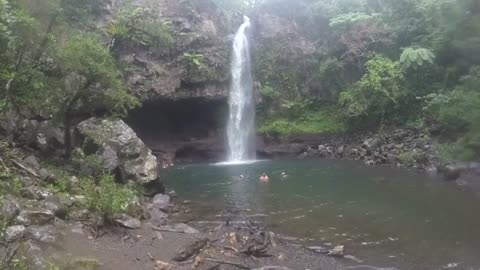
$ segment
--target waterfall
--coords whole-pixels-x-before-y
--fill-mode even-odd
[[[253,95],[253,81],[251,71],[251,64],[250,49],[248,37],[248,30],[251,26],[249,17],[244,16],[244,22],[237,31],[233,43],[233,50],[231,64],[231,79],[232,79],[229,97],[229,116],[227,128],[228,146],[228,161],[233,162],[242,161],[255,159],[255,107]]]

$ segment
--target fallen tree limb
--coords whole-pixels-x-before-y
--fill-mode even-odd
[[[29,168],[18,161],[14,159],[11,159],[11,162],[18,167],[23,170],[35,177],[38,178],[40,178],[40,176],[34,171],[30,168]]]
[[[293,270],[291,269],[286,267],[278,266],[263,266],[265,267],[250,269],[253,270]]]
[[[243,264],[226,261],[219,260],[211,258],[205,258],[205,261],[221,264],[234,266],[240,268],[240,269],[253,270],[293,270],[291,269],[286,267],[278,266],[265,266],[258,268],[252,268]]]
[[[211,258],[205,258],[205,261],[221,264],[234,266],[239,268],[244,269],[245,269],[249,270],[253,268],[251,268],[242,264],[226,261],[219,260]]]
[[[165,226],[165,228],[154,226],[152,226],[152,229],[156,231],[164,232],[181,233],[186,233],[182,230],[178,230],[171,228],[166,228]]]
[[[168,225],[157,227],[159,226],[153,226],[152,224],[151,228],[156,231],[161,231],[177,233],[193,234],[197,234],[200,232],[199,231],[183,223],[179,223],[172,226]]]

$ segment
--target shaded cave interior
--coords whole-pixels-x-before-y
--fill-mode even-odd
[[[141,107],[131,112],[127,120],[128,124],[134,129],[137,134],[153,152],[161,163],[165,164],[176,163],[186,163],[224,160],[225,154],[225,138],[224,133],[228,112],[228,104],[226,99],[218,100],[211,100],[203,98],[189,98],[191,99],[169,100],[158,100],[144,103]]]

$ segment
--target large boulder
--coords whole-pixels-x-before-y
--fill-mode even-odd
[[[51,225],[46,225],[48,226],[32,226],[28,227],[28,234],[30,238],[40,243],[53,244],[57,242],[60,236],[59,232],[55,229],[55,227]]]
[[[23,225],[45,225],[54,221],[55,216],[53,212],[51,210],[38,208],[33,208],[31,209],[26,209],[21,211],[19,215],[16,219],[17,223]]]
[[[1,217],[5,218],[8,222],[16,218],[20,212],[21,208],[21,207],[18,201],[13,197],[9,195],[4,198],[0,200],[0,217]]]
[[[6,228],[5,233],[5,240],[8,242],[13,242],[18,240],[22,238],[25,234],[26,230],[25,226],[21,225],[13,225],[15,226],[10,226]]]
[[[138,138],[135,132],[123,121],[119,119],[107,119],[91,118],[78,124],[77,130],[83,139],[84,152],[88,154],[96,154],[100,159],[105,169],[118,172],[122,182],[126,183],[130,181],[142,184],[147,184],[158,181],[159,177],[158,173],[159,169],[156,157],[152,154],[150,149],[146,147],[142,140]]]

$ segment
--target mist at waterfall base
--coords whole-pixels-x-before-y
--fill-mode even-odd
[[[234,38],[231,65],[231,79],[232,79],[229,97],[229,114],[227,126],[228,154],[227,162],[219,163],[220,164],[241,164],[255,162],[255,107],[253,95],[253,80],[251,70],[251,63],[250,46],[248,36],[251,25],[249,17],[244,16],[244,21],[236,33]]]

